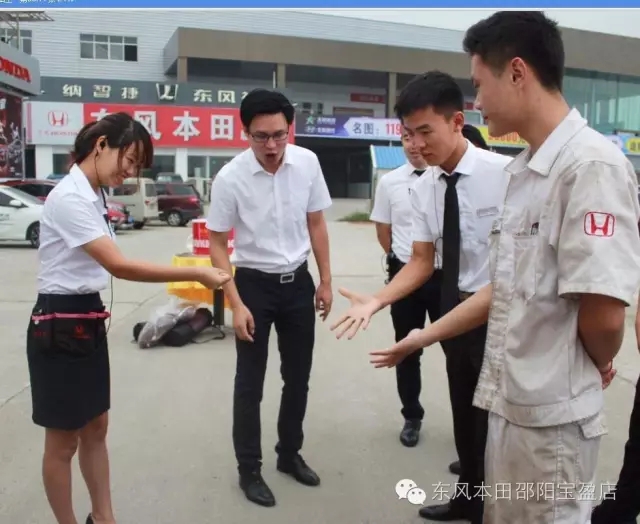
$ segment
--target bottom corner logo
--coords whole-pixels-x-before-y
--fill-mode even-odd
[[[411,505],[423,505],[427,498],[426,493],[423,489],[419,488],[413,480],[407,479],[399,480],[395,487],[395,491],[398,496],[398,499],[406,499]]]

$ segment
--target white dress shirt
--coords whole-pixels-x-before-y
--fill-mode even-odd
[[[461,175],[456,185],[459,205],[461,242],[460,253],[459,288],[461,292],[475,292],[490,283],[489,264],[489,239],[492,223],[501,214],[509,176],[504,169],[512,158],[478,148],[467,141],[467,150],[454,170]],[[442,241],[444,217],[444,198],[447,185],[440,175],[448,176],[440,167],[430,166],[415,184],[412,192],[413,218],[413,240],[419,242],[430,242],[434,244],[437,253],[442,256]]]
[[[227,232],[235,228],[234,251],[231,262],[236,266],[255,269],[270,273],[282,274],[293,271],[308,259],[311,249],[311,245],[306,214],[329,209],[332,202],[317,156],[308,149],[289,144],[286,148],[282,165],[274,175],[266,172],[260,165],[251,149],[244,151],[223,167],[216,177],[211,188],[211,203],[207,219],[207,229],[217,232]]]
[[[82,246],[105,235],[115,237],[110,225],[106,222],[104,217],[107,213],[102,197],[91,186],[88,180],[78,166],[74,165],[67,176],[63,178],[49,194],[44,204],[43,213],[40,222],[40,234],[38,288],[39,293],[56,294],[86,294],[101,291],[108,286],[109,274],[101,265],[85,252]]]
[[[370,216],[370,220],[391,226],[392,240],[391,248],[393,252],[401,262],[407,263],[411,257],[412,251],[412,242],[413,212],[410,195],[413,186],[419,178],[415,167],[408,163],[383,175],[377,184],[373,210]],[[440,268],[440,259],[436,257],[435,267]]]

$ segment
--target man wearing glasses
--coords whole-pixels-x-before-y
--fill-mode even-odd
[[[240,116],[250,147],[222,168],[213,182],[207,225],[210,232],[210,255],[215,267],[232,271],[227,246],[229,230],[235,229],[235,278],[223,288],[231,304],[236,340],[237,362],[234,387],[233,440],[240,478],[240,486],[248,500],[263,506],[275,506],[275,497],[261,476],[262,459],[260,406],[267,363],[269,337],[272,325],[276,328],[283,386],[278,424],[277,469],[305,485],[318,486],[320,478],[300,456],[303,440],[303,427],[314,344],[316,312],[324,321],[331,310],[332,296],[328,233],[323,213],[332,203],[318,159],[313,152],[288,143],[289,131],[294,119],[294,108],[287,98],[278,92],[259,89],[249,93],[241,103]],[[312,249],[318,266],[320,281],[317,288],[308,269],[307,259]]]

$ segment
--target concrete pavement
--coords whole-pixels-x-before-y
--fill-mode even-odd
[[[456,480],[447,471],[447,464],[455,458],[444,359],[439,347],[428,350],[423,358],[423,402],[427,411],[421,442],[415,449],[404,449],[397,440],[401,422],[393,370],[374,370],[368,363],[368,351],[393,341],[389,313],[381,312],[369,328],[352,341],[336,341],[326,325],[318,324],[316,350],[305,433],[304,457],[323,479],[319,488],[304,488],[275,470],[276,423],[281,385],[275,335],[272,344],[262,409],[264,466],[263,472],[278,501],[276,508],[259,508],[247,502],[238,488],[231,438],[231,406],[235,360],[233,338],[181,348],[139,349],[132,342],[132,325],[147,318],[152,308],[166,301],[165,286],[116,281],[114,291],[113,321],[110,330],[112,370],[112,403],[110,438],[113,494],[118,522],[153,524],[269,524],[296,523],[403,524],[425,522],[417,516],[418,507],[395,495],[395,482],[408,477],[427,493],[427,503],[439,498],[435,485],[450,485]],[[32,249],[0,246],[3,292],[0,301],[0,444],[0,524],[44,524],[53,522],[41,485],[40,468],[43,432],[32,424],[25,352],[25,330],[35,294],[36,254]],[[374,292],[383,282],[382,260],[372,226],[331,222],[330,227],[334,284],[363,292]],[[619,375],[605,394],[610,434],[603,440],[598,483],[617,480],[640,361],[633,337],[633,314],[630,310],[628,335],[618,361]],[[119,235],[119,244],[128,256],[169,263],[173,253],[184,251],[187,228],[152,227]],[[76,462],[74,469],[74,497],[78,518],[84,520],[90,505]],[[346,301],[337,296],[332,317],[346,309]]]

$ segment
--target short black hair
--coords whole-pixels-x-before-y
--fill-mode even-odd
[[[98,141],[102,136],[110,148],[119,150],[119,162],[122,162],[123,153],[131,146],[135,144],[137,160],[142,168],[150,168],[153,162],[154,146],[149,131],[129,114],[125,112],[119,112],[110,114],[99,120],[86,123],[77,134],[71,154],[70,164],[80,164],[92,154]]]
[[[413,78],[402,90],[395,105],[394,110],[397,116],[401,121],[406,117],[416,111],[431,108],[435,112],[450,117],[453,113],[464,110],[464,96],[461,88],[453,77],[446,73],[438,71],[430,71]]]
[[[254,118],[260,115],[273,115],[281,113],[284,115],[286,121],[289,126],[293,123],[295,113],[295,109],[287,97],[279,91],[263,89],[254,89],[248,93],[241,102],[240,111],[240,119],[245,128],[249,128]]]
[[[477,23],[468,29],[463,41],[464,51],[471,56],[477,55],[482,61],[494,70],[501,73],[508,62],[514,58],[519,57],[533,69],[541,84],[549,91],[562,91],[562,86],[565,63],[565,53],[561,33],[556,22],[546,17],[544,13],[536,11],[500,11]]]
[[[479,129],[474,126],[470,124],[464,124],[462,131],[462,135],[468,140],[475,146],[482,149],[489,150],[489,148],[484,138]]]

